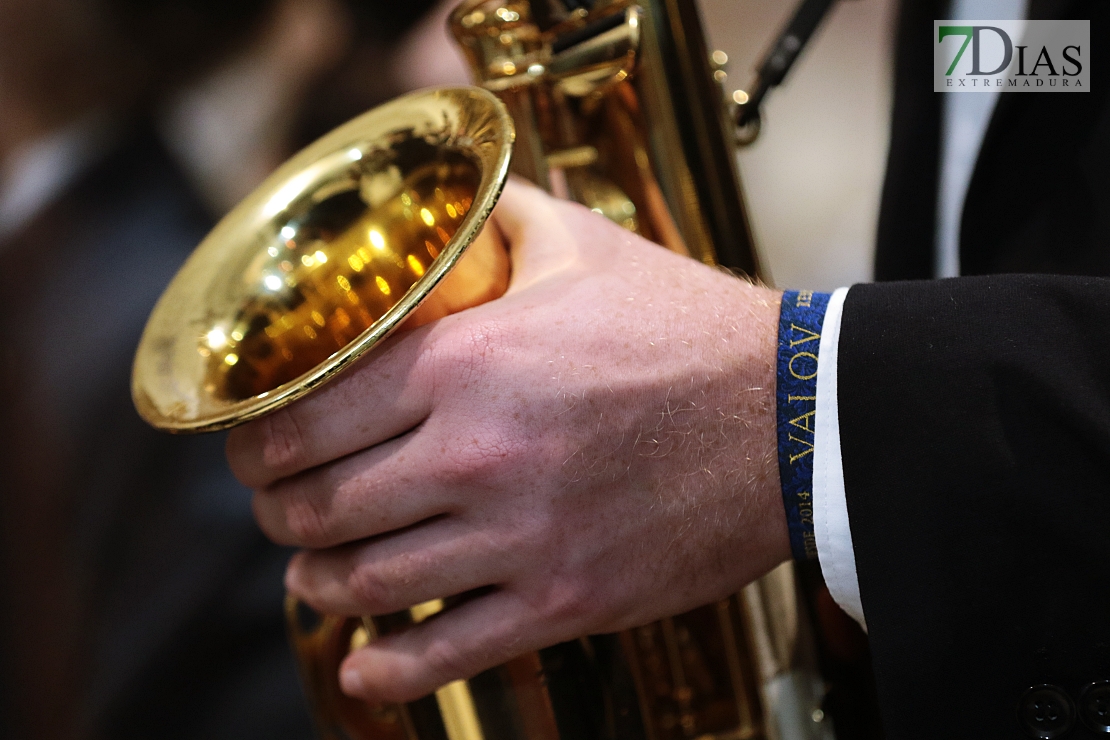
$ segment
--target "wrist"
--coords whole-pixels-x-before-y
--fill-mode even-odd
[[[778,353],[782,303],[784,290],[766,290],[769,294],[765,319],[768,323],[761,330],[760,354],[762,371],[761,384],[765,390],[759,416],[761,433],[761,438],[766,435],[763,478],[764,485],[760,485],[761,497],[766,505],[766,522],[763,528],[767,538],[765,546],[771,556],[770,569],[792,558],[792,549],[786,511],[783,505],[781,473],[779,459],[777,392],[778,388]]]
[[[729,393],[738,401],[737,418],[745,421],[736,446],[735,470],[740,471],[733,487],[738,497],[745,541],[737,544],[750,566],[744,569],[745,580],[741,585],[791,558],[791,548],[781,492],[778,451],[776,400],[776,362],[780,314],[783,291],[757,286],[745,286],[745,305],[735,311],[738,327],[743,333],[737,346],[744,348],[737,372],[730,384]]]

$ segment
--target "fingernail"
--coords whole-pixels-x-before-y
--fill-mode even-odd
[[[365,687],[360,673],[354,669],[343,669],[340,678],[341,687],[346,694],[360,696],[365,693]]]

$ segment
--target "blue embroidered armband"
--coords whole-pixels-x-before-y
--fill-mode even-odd
[[[799,560],[811,560],[817,557],[813,518],[813,459],[816,406],[816,384],[820,334],[830,294],[807,291],[785,291],[782,300],[778,337],[776,398],[779,465],[783,496],[793,557]]]

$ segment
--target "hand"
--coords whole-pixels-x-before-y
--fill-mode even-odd
[[[487,230],[496,229],[511,247],[513,278],[504,297],[392,337],[381,349],[328,386],[285,409],[231,432],[228,455],[237,477],[253,488],[255,517],[272,540],[305,548],[288,566],[287,588],[324,613],[372,615],[393,612],[430,599],[492,587],[406,632],[386,636],[347,657],[340,675],[345,692],[370,700],[408,701],[525,652],[586,634],[615,631],[693,608],[733,593],[790,556],[776,465],[774,359],[780,296],[647,242],[579,206],[556,200],[529,186],[510,182]]]

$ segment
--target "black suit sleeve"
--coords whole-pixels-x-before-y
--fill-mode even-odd
[[[1110,279],[1012,275],[855,286],[846,298],[839,348],[839,408],[846,493],[864,611],[867,619],[888,738],[1017,738],[1027,736],[1018,712],[1023,692],[1039,684],[1055,684],[1076,702],[1085,684],[1110,678],[1110,347]],[[1078,723],[1067,739],[1100,737]]]

